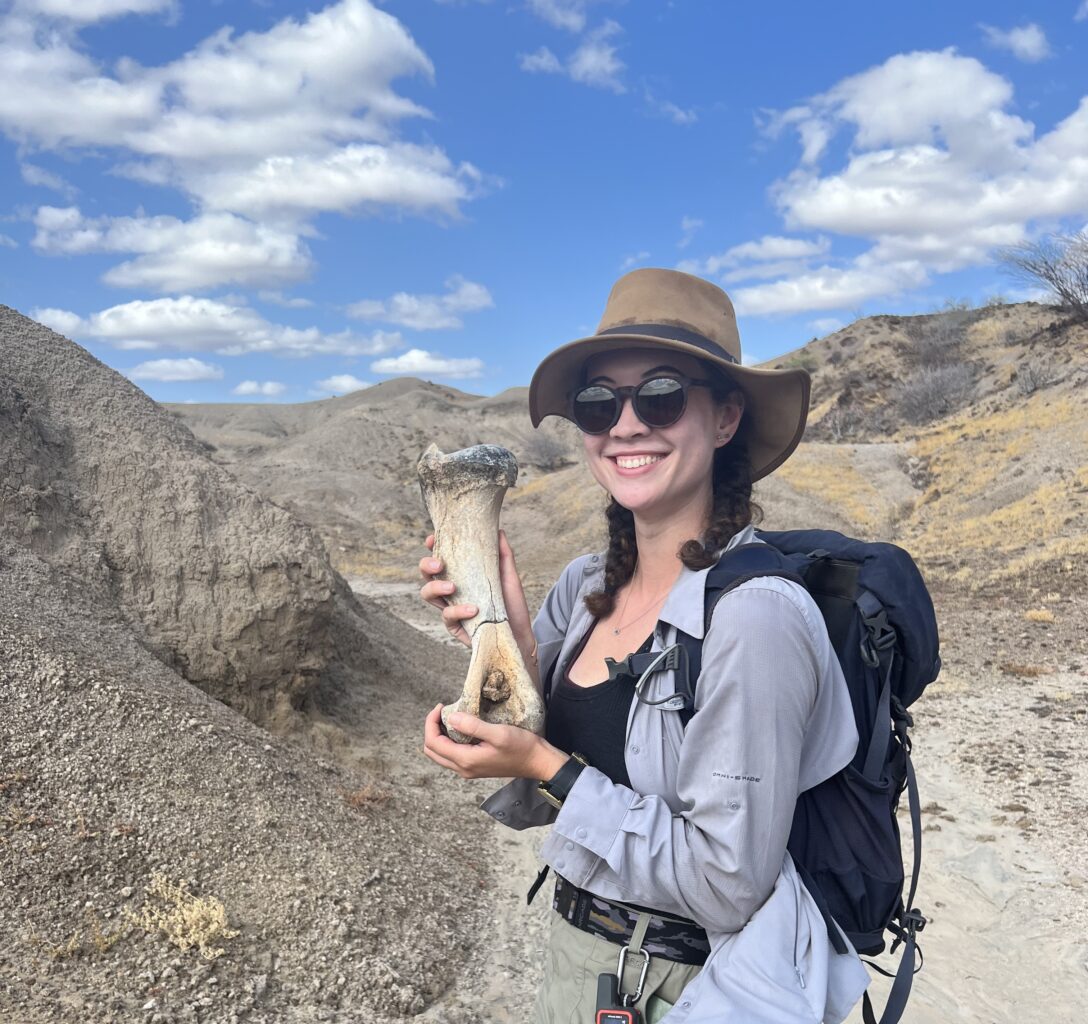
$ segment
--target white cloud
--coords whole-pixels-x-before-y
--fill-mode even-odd
[[[620,77],[626,66],[617,56],[616,46],[609,40],[623,29],[614,21],[608,20],[585,36],[564,63],[548,47],[542,47],[534,53],[520,55],[519,62],[521,69],[530,72],[557,73],[566,75],[576,82],[621,93],[627,91]]]
[[[519,58],[519,67],[526,72],[562,73],[564,69],[562,64],[554,53],[545,46],[541,46],[538,50],[530,54],[522,54]]]
[[[681,240],[677,243],[677,247],[681,249],[686,248],[690,244],[698,230],[704,226],[704,222],[700,219],[687,216],[683,216],[681,222],[681,227],[682,235]]]
[[[6,234],[0,233],[0,248],[18,248],[18,242]]]
[[[40,252],[71,254],[98,252],[125,252],[142,254],[107,271],[103,278],[107,284],[165,292],[177,292],[234,284],[246,286],[295,282],[307,276],[313,267],[309,251],[296,234],[227,213],[207,213],[185,222],[170,216],[149,217],[85,218],[78,208],[40,207],[34,218],[37,231],[32,243]]]
[[[74,313],[56,308],[45,307],[31,310],[31,318],[43,324],[57,333],[71,338],[78,332],[82,324],[81,318]]]
[[[281,292],[273,290],[263,290],[258,292],[258,299],[285,308],[308,308],[313,306],[313,301],[300,296],[286,296]]]
[[[269,381],[261,382],[250,380],[244,380],[232,389],[233,394],[243,396],[259,395],[269,397],[277,397],[286,390],[286,385],[276,381]]]
[[[15,0],[15,9],[23,12],[43,15],[48,17],[83,23],[92,23],[132,14],[148,14],[160,12],[173,12],[176,0]]]
[[[651,255],[649,251],[640,251],[638,253],[626,256],[623,260],[620,267],[620,272],[625,272],[636,266],[637,264],[645,262]]]
[[[334,354],[351,356],[376,355],[402,347],[400,334],[377,331],[369,337],[360,337],[347,331],[330,334],[314,328],[299,329],[268,322],[249,307],[185,295],[177,297],[135,301],[111,307],[83,318],[65,310],[45,309],[33,312],[32,317],[69,336],[101,340],[122,349],[177,349],[229,355],[260,353],[303,357],[318,354]]]
[[[822,336],[832,333],[840,329],[844,326],[844,322],[837,318],[832,317],[820,318],[809,322],[808,326]]]
[[[586,22],[586,10],[589,0],[528,0],[527,5],[531,11],[550,24],[555,27],[578,33],[584,29]]]
[[[127,371],[126,375],[133,380],[151,380],[163,382],[171,382],[217,380],[223,377],[223,368],[190,357],[178,359],[161,359],[144,362]]]
[[[678,268],[688,272],[710,276],[723,275],[725,281],[737,281],[757,277],[768,277],[808,269],[810,259],[829,253],[831,245],[830,239],[823,237],[812,240],[772,235],[768,235],[756,240],[739,244],[721,253],[698,260],[683,260]]]
[[[445,282],[447,293],[443,295],[415,295],[403,292],[397,293],[387,300],[362,300],[347,307],[348,315],[358,319],[379,321],[418,330],[461,328],[463,324],[460,314],[478,311],[493,306],[493,300],[486,287],[466,280],[455,274]]]
[[[20,165],[21,178],[29,185],[47,188],[59,192],[67,198],[73,197],[79,190],[59,176],[45,169],[23,161]]]
[[[329,377],[317,382],[316,387],[322,393],[341,395],[360,390],[371,386],[371,383],[360,380],[350,374],[342,374]]]
[[[896,55],[876,67],[840,81],[827,92],[768,120],[767,132],[796,131],[801,147],[800,165],[771,189],[786,229],[851,237],[870,244],[860,256],[813,269],[807,254],[800,265],[782,269],[784,279],[738,291],[738,302],[751,314],[853,307],[924,285],[932,275],[991,262],[993,249],[1029,238],[1034,226],[1059,224],[1088,213],[1088,97],[1052,130],[1036,138],[1034,125],[1008,111],[1013,102],[1012,84],[974,60],[950,50]],[[732,269],[721,256],[705,261],[734,278],[759,276],[771,267],[771,260]],[[824,170],[819,165],[830,160],[827,142],[839,132],[851,133],[842,163]]]
[[[411,74],[433,79],[433,65],[399,21],[367,0],[340,0],[313,14],[283,20],[266,31],[237,34],[225,27],[170,64],[147,68],[127,59],[108,69],[94,62],[78,37],[78,25],[60,25],[55,31],[42,21],[41,0],[0,16],[0,65],[19,88],[0,90],[0,129],[20,144],[49,151],[88,146],[118,157],[116,169],[126,175],[181,189],[205,212],[224,211],[299,220],[325,210],[365,212],[390,205],[413,211],[456,215],[460,203],[473,195],[483,177],[470,164],[453,162],[435,145],[410,145],[397,138],[397,124],[407,117],[430,117],[426,110],[395,91],[393,81]],[[88,0],[88,18],[137,8],[137,0]],[[48,0],[72,13],[80,4]]]
[[[897,265],[841,268],[826,266],[784,280],[737,290],[732,297],[738,314],[755,316],[784,315],[816,310],[829,310],[855,307],[871,299],[887,297],[924,284],[927,280],[926,270],[919,263],[906,263]]]
[[[411,349],[397,357],[381,359],[371,364],[371,372],[382,374],[409,375],[426,375],[450,378],[468,378],[480,376],[483,368],[483,361],[477,358],[447,358],[419,349]]]
[[[647,105],[654,114],[667,118],[677,124],[686,125],[695,123],[698,119],[695,109],[685,109],[670,101],[659,98],[648,89],[644,89],[644,94]]]
[[[984,24],[980,26],[990,44],[996,48],[1008,50],[1018,59],[1025,62],[1039,62],[1053,55],[1043,29],[1034,22],[1024,26],[1003,30]]]
[[[1088,20],[1088,0],[1082,0],[1082,1],[1074,16],[1074,20],[1079,21]]]

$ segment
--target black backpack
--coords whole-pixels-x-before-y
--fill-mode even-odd
[[[802,584],[820,608],[849,688],[860,743],[853,761],[833,777],[799,796],[788,847],[802,878],[827,921],[829,935],[836,952],[846,952],[836,922],[860,954],[882,953],[886,929],[894,936],[890,951],[905,947],[880,1024],[894,1024],[901,1018],[921,955],[915,938],[926,922],[914,905],[921,855],[920,804],[910,754],[910,706],[939,672],[938,634],[933,605],[917,567],[906,552],[890,544],[861,542],[830,531],[758,532],[761,542],[728,550],[706,576],[705,623],[708,627],[717,601],[736,586],[751,579],[772,575]],[[686,689],[686,707],[680,713],[685,726],[694,713],[694,694],[701,663],[701,641],[681,632],[676,640],[687,656],[687,671],[678,674]],[[904,870],[896,812],[903,789],[907,789],[913,835],[913,867],[907,899],[903,902]],[[877,1024],[867,993],[862,1011],[867,1024]]]

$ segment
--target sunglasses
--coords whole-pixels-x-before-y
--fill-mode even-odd
[[[714,387],[714,381],[698,379],[690,379],[676,375],[653,377],[636,386],[614,387],[602,384],[590,384],[574,394],[572,402],[572,419],[583,433],[594,435],[606,433],[619,421],[625,399],[631,399],[636,416],[642,423],[651,428],[662,428],[677,423],[686,409],[688,390],[694,386]]]

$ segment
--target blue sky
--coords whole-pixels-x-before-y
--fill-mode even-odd
[[[681,267],[721,283],[736,301],[746,361],[766,360],[864,314],[927,312],[950,300],[1024,296],[993,261],[994,248],[1088,222],[1088,0],[887,4],[864,3],[745,5],[716,0],[341,0],[322,5],[263,0],[0,0],[0,299],[79,342],[161,401],[306,401],[408,373],[484,394],[527,383],[543,354],[594,329],[613,280],[635,266]]]

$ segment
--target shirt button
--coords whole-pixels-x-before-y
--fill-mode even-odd
[[[681,1007],[684,1009],[689,1009],[691,1005],[690,1000],[686,1000],[681,1003]]]
[[[585,838],[587,835],[587,829],[583,827],[579,827],[576,833],[579,838]]]
[[[501,819],[506,817],[506,813],[507,812],[500,810],[495,813],[497,818]]]
[[[567,842],[564,847],[566,851],[573,851],[574,847],[573,843]]]
[[[519,799],[514,802],[514,807],[519,807],[522,805],[522,801]]]
[[[640,747],[636,745],[632,745],[630,748],[632,754],[638,755],[640,752]]]
[[[740,804],[736,801],[730,801],[730,809],[734,811],[739,810]]]
[[[562,871],[565,867],[565,860],[558,860],[555,865],[556,869]]]

